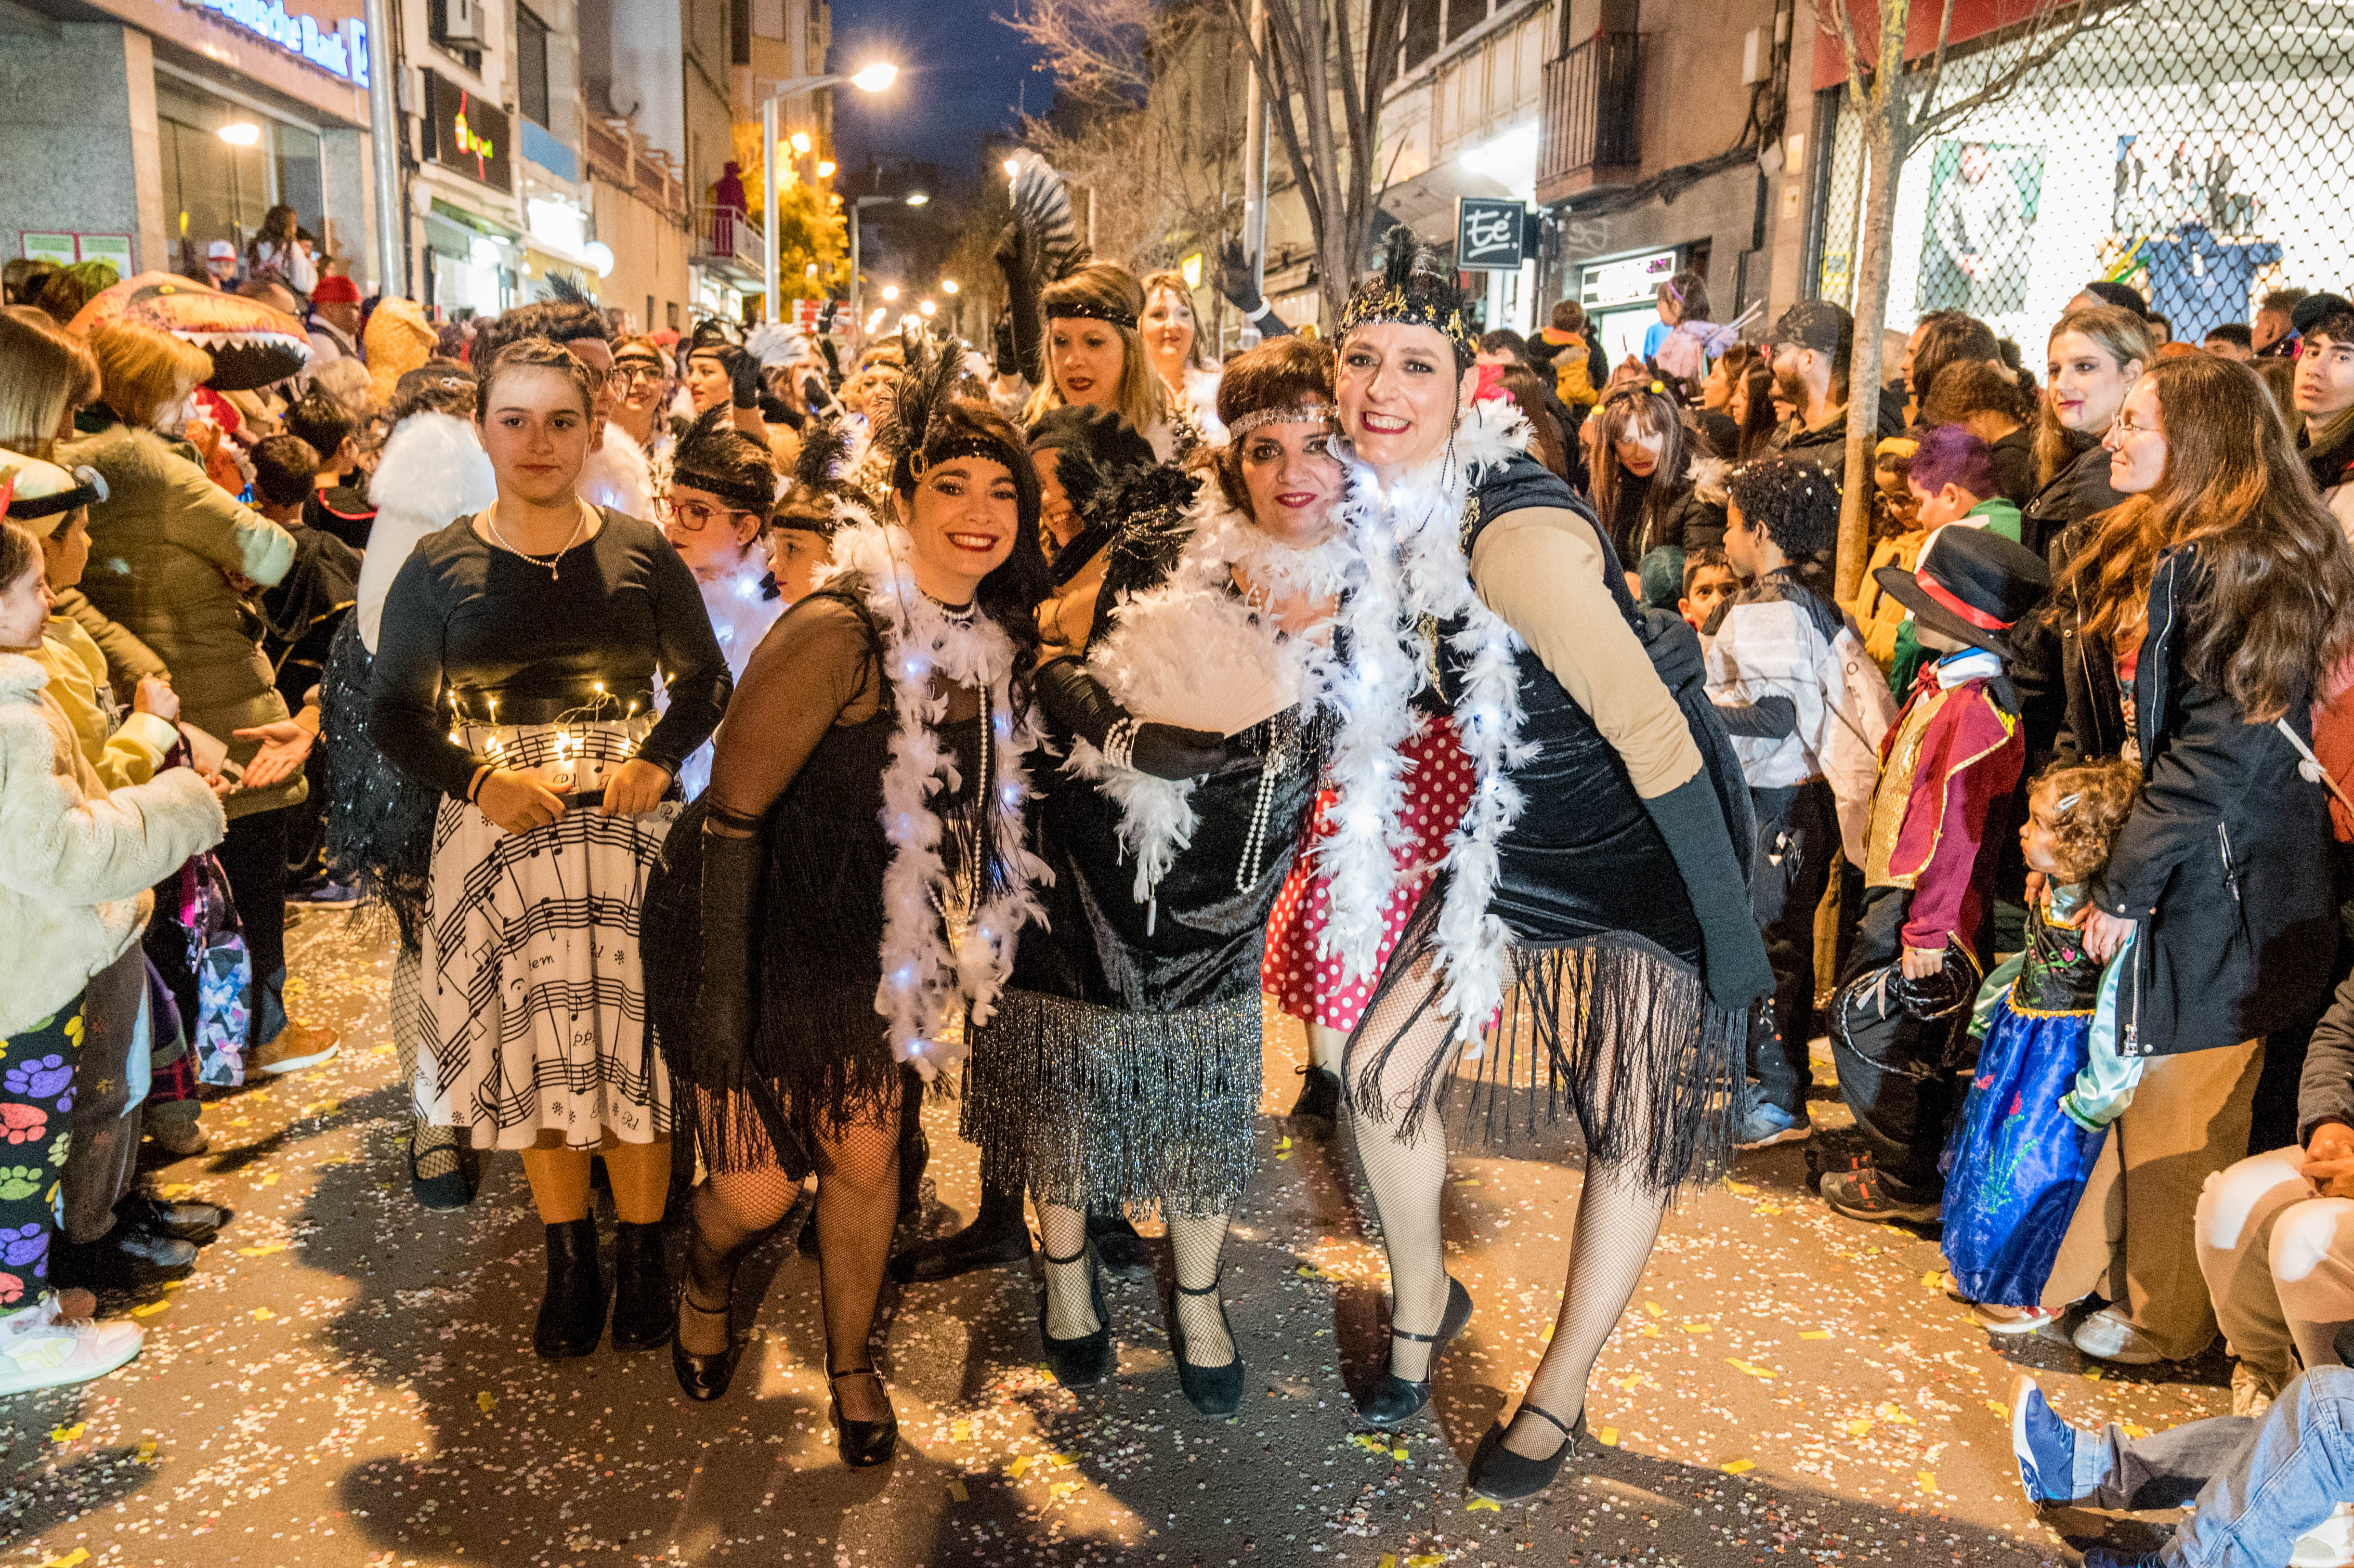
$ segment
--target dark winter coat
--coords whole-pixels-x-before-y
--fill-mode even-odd
[[[2128,1055],[2172,1054],[2235,1044],[2312,1017],[2327,995],[2338,942],[2331,835],[2324,789],[2298,775],[2299,753],[2274,726],[2249,724],[2228,694],[2192,675],[2185,662],[2203,613],[2208,570],[2193,544],[2160,557],[2149,594],[2148,622],[2135,675],[2136,716],[2145,779],[2105,867],[2092,882],[2091,897],[2105,913],[2146,922],[2120,995],[2120,1048]],[[2308,696],[2294,694],[2288,721],[2309,744]]]
[[[2075,456],[2022,505],[2021,544],[2048,556],[2056,577],[2066,560],[2054,550],[2071,526],[2122,503],[2126,498],[2109,485],[2109,455],[2097,440],[2088,440],[2079,447]]]
[[[2354,976],[2349,976],[2338,988],[2331,1005],[2311,1035],[2300,1086],[2297,1120],[2299,1141],[2307,1143],[2317,1127],[2330,1120],[2354,1127]]]

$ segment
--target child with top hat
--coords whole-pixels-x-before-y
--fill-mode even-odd
[[[1880,778],[1871,803],[1858,936],[1832,1007],[1831,1047],[1840,1086],[1872,1158],[1867,1166],[1824,1175],[1821,1193],[1834,1210],[1858,1220],[1931,1222],[1938,1216],[1943,1191],[1938,1161],[1961,1087],[1947,1060],[1980,979],[1983,930],[1996,857],[1988,821],[2017,789],[2026,758],[2017,696],[2004,674],[2010,628],[2047,595],[2050,574],[2041,556],[1986,528],[1945,528],[1934,535],[1914,570],[1884,565],[1873,574],[1881,588],[1912,611],[1919,641],[1930,656],[1903,712],[1882,743]]]

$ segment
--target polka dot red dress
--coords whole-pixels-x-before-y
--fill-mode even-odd
[[[1329,883],[1317,868],[1316,845],[1332,832],[1326,819],[1339,794],[1329,785],[1320,792],[1301,848],[1270,916],[1262,972],[1262,988],[1276,996],[1283,1012],[1316,1024],[1345,1032],[1354,1029],[1370,999],[1373,982],[1367,979],[1343,980],[1341,959],[1318,954],[1318,938],[1329,916]],[[1384,910],[1376,967],[1384,966],[1446,854],[1447,836],[1458,827],[1473,796],[1477,778],[1450,716],[1429,716],[1400,749],[1406,761],[1404,816],[1411,839],[1394,853],[1400,879]]]

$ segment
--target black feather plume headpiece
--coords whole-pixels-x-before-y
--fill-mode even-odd
[[[1458,372],[1475,362],[1478,346],[1463,316],[1459,291],[1452,278],[1439,269],[1434,254],[1420,244],[1411,228],[1401,223],[1387,233],[1381,270],[1360,286],[1342,312],[1339,327],[1341,337],[1358,326],[1386,322],[1430,327],[1447,336],[1455,350]]]
[[[957,456],[981,456],[1016,471],[1028,467],[1026,452],[960,419],[947,417],[964,376],[963,355],[957,344],[941,342],[926,330],[911,323],[900,332],[904,370],[897,386],[893,417],[880,438],[893,456],[894,491],[907,491],[932,466]]]
[[[703,491],[766,520],[775,504],[775,469],[767,447],[734,426],[732,409],[722,402],[706,410],[691,424],[677,442],[670,482]]]
[[[850,456],[848,432],[837,419],[813,419],[804,426],[790,488],[778,504],[774,523],[779,526],[807,530],[829,540],[843,520],[842,509],[845,503],[863,505],[865,500],[840,475]]]

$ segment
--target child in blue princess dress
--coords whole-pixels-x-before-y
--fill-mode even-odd
[[[2138,788],[2138,771],[2130,762],[2113,761],[2048,768],[2031,785],[2021,842],[2026,864],[2043,880],[2030,902],[2026,948],[1989,973],[1976,1001],[1971,1032],[1983,1040],[1972,1086],[1946,1155],[1946,1182],[1943,1218],[1949,1288],[1994,1333],[2028,1334],[2062,1315],[2040,1300],[2057,1252],[2105,1137],[2105,1127],[2128,1103],[2142,1064],[2117,1053],[2115,1025],[2116,980],[2130,959],[2130,944],[2105,966],[2084,951],[2080,930],[2089,882],[2104,866]]]

